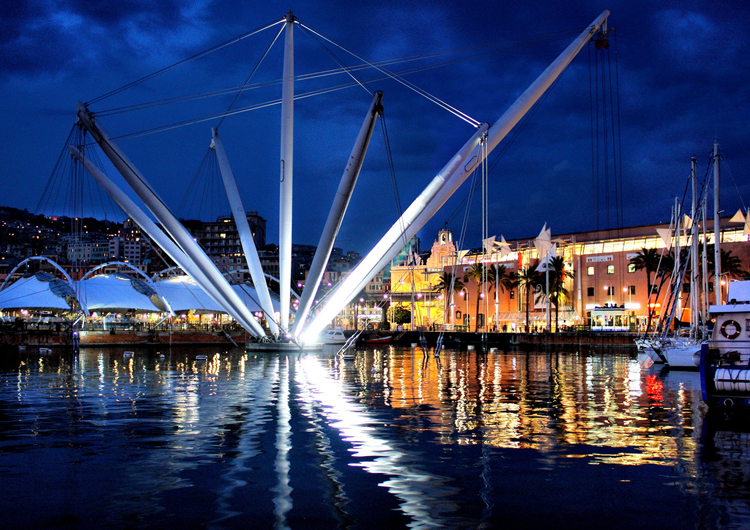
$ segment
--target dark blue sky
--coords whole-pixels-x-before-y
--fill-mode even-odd
[[[511,238],[534,237],[546,221],[554,234],[668,221],[674,196],[683,196],[691,156],[698,157],[699,176],[703,177],[714,138],[718,138],[724,161],[722,199],[725,214],[733,214],[749,196],[750,93],[747,24],[750,8],[745,2],[592,2],[504,2],[293,2],[280,8],[276,2],[201,1],[181,2],[122,1],[115,3],[83,1],[6,2],[0,10],[0,111],[5,121],[0,142],[2,204],[35,211],[41,200],[47,214],[60,212],[65,193],[46,187],[75,118],[75,106],[226,40],[281,18],[290,7],[301,22],[373,62],[467,47],[482,57],[461,61],[442,53],[426,61],[392,64],[393,71],[440,63],[450,63],[408,75],[408,80],[478,120],[492,123],[581,30],[605,9],[611,10],[609,52],[583,51],[511,142],[503,142],[489,158],[489,234]],[[351,88],[296,102],[294,241],[315,245],[355,137],[372,97],[363,88]],[[367,86],[383,91],[387,127],[401,204],[404,210],[473,132],[469,125],[391,80],[373,80]],[[207,149],[214,120],[166,132],[121,141],[121,145],[174,211],[190,217],[200,210],[205,218],[228,212],[225,203],[204,193],[211,170],[194,180]],[[278,241],[279,106],[228,117],[219,128],[246,206],[268,219],[268,242]],[[125,92],[91,105],[95,113],[126,105],[242,85],[277,32],[272,29],[176,69]],[[337,245],[347,250],[367,251],[398,217],[381,130],[378,126]],[[233,94],[100,118],[115,137],[227,110]],[[467,182],[420,233],[425,248],[444,224],[459,234],[469,187]],[[617,103],[606,124],[592,137],[592,75],[603,75],[620,82],[604,93]],[[338,67],[329,56],[297,28],[297,76]],[[259,69],[253,83],[280,78],[282,46],[279,40]],[[476,193],[469,216],[465,247],[480,246],[480,195]],[[236,105],[247,106],[279,98],[280,88],[275,85],[243,93]],[[297,93],[349,82],[344,75],[297,82]],[[328,47],[348,66],[358,62],[341,50]],[[616,162],[604,163],[603,145],[616,154]],[[514,43],[500,54],[489,43]],[[380,77],[371,70],[359,72],[363,80]],[[564,38],[549,40],[556,33],[566,33]]]

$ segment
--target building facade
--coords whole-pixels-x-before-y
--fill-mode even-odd
[[[477,331],[525,331],[540,331],[547,328],[547,297],[538,289],[527,289],[519,281],[519,272],[528,267],[537,269],[540,259],[533,240],[510,240],[507,247],[498,247],[489,252],[472,252],[455,249],[450,231],[440,230],[427,259],[416,264],[391,267],[390,301],[413,312],[411,326],[415,329],[449,329]],[[651,272],[650,286],[647,272],[635,266],[631,261],[647,249],[655,249],[667,265],[670,249],[678,242],[675,237],[663,239],[656,229],[667,229],[670,225],[660,224],[609,230],[565,234],[555,237],[556,255],[563,258],[564,268],[569,274],[558,294],[558,308],[549,303],[551,330],[580,329],[637,331],[646,329],[650,315],[655,321],[662,313],[662,303],[669,289],[663,286],[657,299],[655,292],[662,278]],[[750,244],[743,225],[726,218],[721,220],[721,249],[737,258],[746,271],[750,266]],[[472,272],[479,264],[486,269],[504,268],[514,286],[506,287],[473,276]],[[676,320],[689,321],[689,280],[684,278]],[[457,279],[453,292],[441,284],[445,272]],[[706,245],[713,245],[714,238],[712,223],[707,224]],[[707,279],[709,294],[713,303],[714,278]],[[678,239],[681,249],[689,244],[689,236],[683,235]],[[668,280],[671,276],[668,271],[663,277]],[[544,282],[544,272],[537,281]],[[704,237],[700,236],[699,241],[702,247]],[[722,285],[728,279],[722,276]]]

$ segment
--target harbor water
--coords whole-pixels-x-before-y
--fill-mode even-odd
[[[702,406],[698,373],[643,371],[634,354],[614,351],[443,351],[439,358],[418,348],[381,347],[358,350],[353,361],[338,358],[335,347],[316,353],[262,353],[184,347],[141,350],[85,349],[77,356],[4,351],[0,357],[0,522],[4,528],[555,528],[750,528],[750,429],[744,420],[706,413]]]

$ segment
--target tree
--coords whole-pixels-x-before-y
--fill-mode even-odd
[[[630,263],[634,266],[636,271],[645,269],[647,277],[648,302],[648,320],[646,332],[647,334],[650,329],[653,315],[653,309],[651,306],[651,275],[657,271],[661,257],[655,248],[648,249],[644,248],[637,255],[630,259]]]
[[[453,312],[452,308],[453,304],[453,292],[460,292],[464,287],[463,282],[452,273],[443,271],[439,276],[438,281],[433,286],[433,290],[444,293],[445,299],[445,312],[446,314],[449,310],[451,314],[451,322],[453,317]],[[445,319],[444,320],[444,324],[446,324]]]
[[[475,332],[478,331],[479,323],[479,308],[481,296],[480,295],[483,287],[488,278],[486,269],[481,262],[477,262],[467,271],[463,278],[464,282],[466,282],[472,279],[476,281],[477,285],[476,294],[477,292],[476,301],[476,309],[475,313],[476,317]]]
[[[559,303],[567,301],[569,294],[564,285],[566,279],[574,277],[574,272],[566,270],[564,260],[562,256],[556,256],[550,260],[549,269],[549,287],[550,289],[549,298],[555,307],[555,330],[557,333],[558,325]]]
[[[501,292],[509,291],[514,288],[516,283],[512,277],[508,273],[506,266],[497,263],[487,269],[487,281],[490,285],[490,293],[497,288],[497,292],[495,298],[496,308],[498,300],[497,297],[500,291]],[[495,324],[498,325],[497,321]]]
[[[401,306],[395,306],[393,313],[393,322],[397,324],[403,324],[411,322],[411,312],[407,309]]]
[[[537,271],[535,266],[529,265],[520,270],[517,275],[517,283],[520,288],[524,289],[526,306],[526,331],[529,332],[529,297],[532,292],[539,293],[542,289],[542,282],[540,273]]]
[[[733,254],[731,250],[720,249],[721,258],[721,275],[736,278],[749,277],[750,273],[743,269],[741,259]],[[714,256],[713,245],[708,246],[707,264],[710,276],[714,276],[715,266],[715,260]]]

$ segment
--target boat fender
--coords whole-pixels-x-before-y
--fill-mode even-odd
[[[725,321],[721,326],[720,331],[723,336],[728,339],[734,340],[739,336],[741,332],[741,328],[738,322],[730,319]]]

